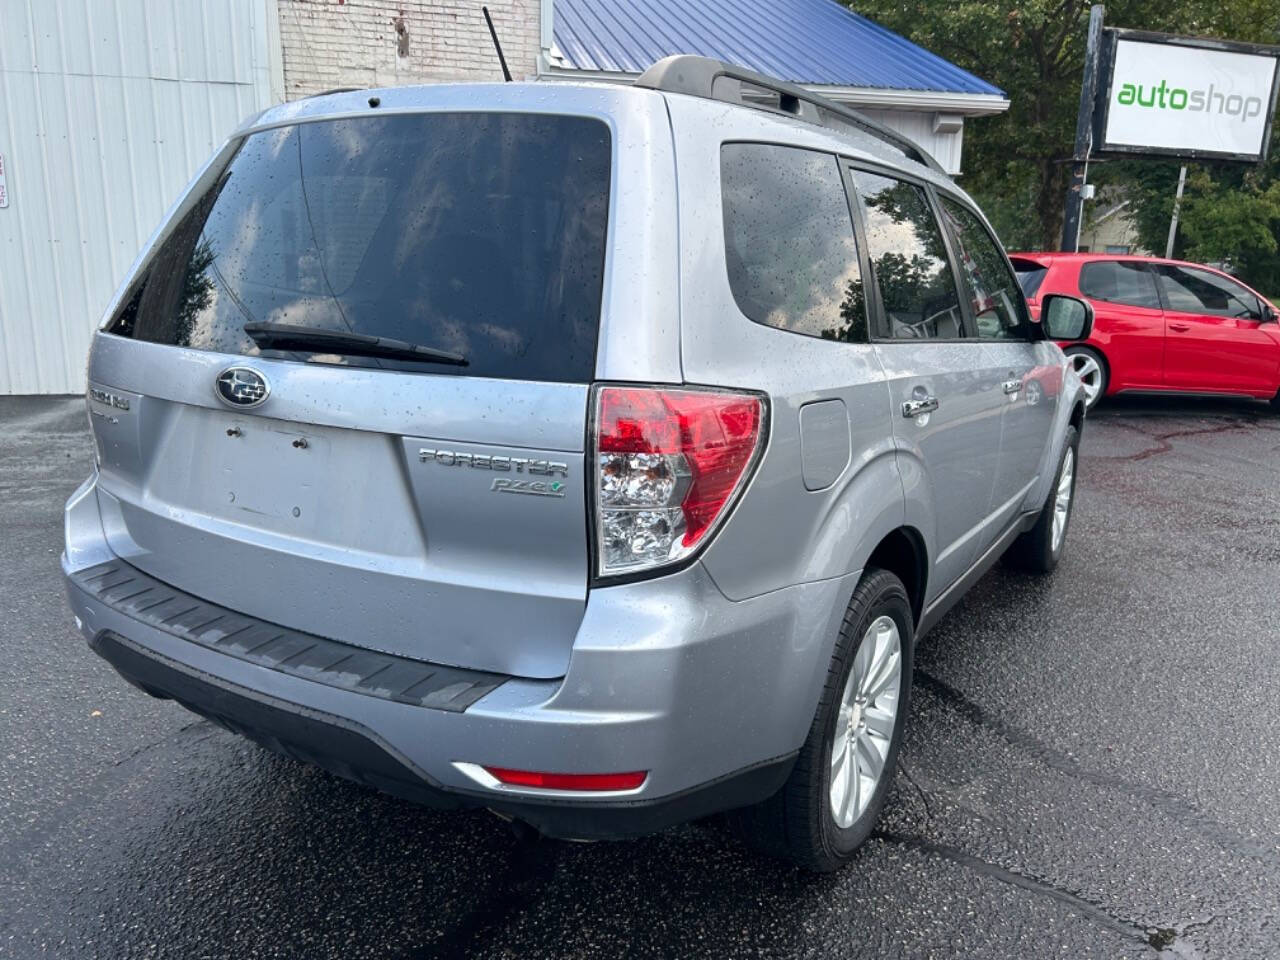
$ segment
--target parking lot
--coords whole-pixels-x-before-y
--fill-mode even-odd
[[[1277,957],[1280,940],[1280,417],[1247,402],[1132,400],[1106,405],[1087,423],[1069,553],[1054,576],[1042,582],[996,569],[922,642],[904,760],[879,831],[846,872],[814,878],[747,853],[716,824],[697,824],[642,841],[585,845],[522,841],[488,813],[442,814],[412,807],[271,754],[128,686],[87,650],[66,613],[58,567],[62,504],[92,461],[82,399],[0,399],[0,651],[0,955],[18,957],[897,957]]]

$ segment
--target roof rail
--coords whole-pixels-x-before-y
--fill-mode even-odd
[[[310,94],[299,99],[309,99],[336,94],[354,92],[365,89],[361,87],[337,87]]]
[[[909,138],[858,112],[798,86],[715,59],[693,55],[672,55],[654,63],[634,82],[635,86],[667,92],[679,93],[767,110],[823,126],[831,126],[824,114],[830,115],[891,145],[912,159],[943,175],[945,171],[934,157]],[[744,99],[743,85],[777,93],[780,99],[777,107]]]

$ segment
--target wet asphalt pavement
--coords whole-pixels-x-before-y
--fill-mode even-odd
[[[1104,406],[1085,428],[1078,503],[1064,563],[1043,582],[997,569],[921,644],[905,758],[879,832],[843,874],[814,878],[752,855],[713,825],[691,825],[643,841],[586,845],[522,842],[489,814],[423,811],[271,754],[128,686],[84,647],[65,608],[59,570],[62,502],[88,472],[91,455],[82,400],[0,399],[0,893],[0,956],[76,958],[373,957],[769,957],[1280,958],[1280,417],[1250,403],[1136,400]]]

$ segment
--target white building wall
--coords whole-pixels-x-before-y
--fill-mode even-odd
[[[880,110],[857,106],[858,111],[908,137],[932,155],[943,169],[955,177],[962,172],[961,162],[963,131],[963,119],[952,115],[942,115],[943,123],[939,123],[939,114],[933,111]]]
[[[1107,253],[1126,253],[1150,255],[1152,253],[1141,246],[1141,240],[1136,227],[1130,216],[1131,206],[1125,202],[1116,203],[1113,196],[1110,201],[1101,197],[1086,206],[1086,220],[1079,237],[1079,248],[1082,252]]]
[[[84,389],[84,365],[91,332],[137,253],[196,170],[244,117],[282,98],[275,0],[3,0],[0,22],[0,154],[4,162],[8,206],[0,209],[0,393],[74,393]]]
[[[478,0],[400,0],[394,4],[375,0],[278,0],[287,99],[293,99],[340,87],[373,87],[425,82],[502,81],[501,68]],[[540,0],[486,0],[514,80],[534,77],[540,44]],[[397,30],[399,20],[407,37]]]

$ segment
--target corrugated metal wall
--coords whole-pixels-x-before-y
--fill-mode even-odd
[[[245,116],[283,98],[276,0],[0,0],[0,151],[4,164],[9,206],[0,209],[0,393],[73,393],[84,389],[84,363],[90,334],[140,247],[195,171]]]

